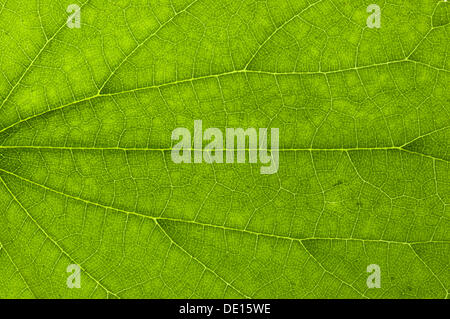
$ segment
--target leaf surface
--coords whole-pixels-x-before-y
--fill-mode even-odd
[[[0,298],[447,298],[450,285],[450,112],[449,4],[435,0],[381,2],[382,28],[370,30],[366,25],[368,1],[362,0],[163,0],[81,1],[82,28],[70,29],[66,26],[68,1],[0,1]],[[172,131],[178,127],[192,128],[198,118],[207,127],[280,128],[280,167],[276,175],[260,175],[260,164],[174,164],[170,156]],[[79,264],[83,273],[81,289],[67,289],[67,265]],[[378,264],[382,272],[381,289],[367,289],[367,265]]]

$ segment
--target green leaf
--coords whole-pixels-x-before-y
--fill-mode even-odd
[[[448,298],[450,285],[450,94],[447,86],[450,81],[450,4],[433,0],[381,2],[381,28],[367,28],[367,8],[373,1],[361,0],[132,0],[106,1],[0,0],[0,298],[441,298]],[[203,120],[203,128],[280,128],[280,165],[276,175],[260,175],[259,164],[176,164],[171,160],[171,132],[180,126],[193,130],[194,120]],[[81,8],[81,28],[68,28],[66,8],[76,2]],[[367,288],[367,265],[380,265],[381,288]],[[81,289],[67,287],[70,263],[81,267]]]

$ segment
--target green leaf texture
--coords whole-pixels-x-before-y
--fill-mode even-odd
[[[0,0],[0,298],[448,298],[450,285],[450,52],[450,4],[436,0],[379,0],[382,28],[367,28],[367,6],[377,0],[111,0]],[[276,175],[260,175],[259,164],[175,164],[170,157],[171,133],[177,127],[192,128],[195,120],[203,120],[203,127],[280,128],[280,166]],[[66,8],[74,2],[81,6],[81,28],[68,29]],[[81,289],[69,289],[66,283],[70,263],[81,266]],[[369,289],[366,283],[370,263],[381,268],[381,288]]]

